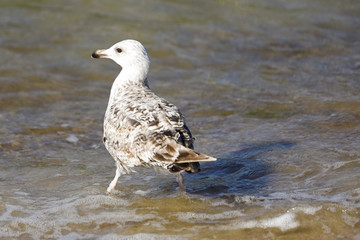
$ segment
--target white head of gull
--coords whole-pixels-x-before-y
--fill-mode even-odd
[[[183,116],[176,106],[161,98],[154,94],[148,86],[147,77],[149,69],[150,60],[144,46],[139,42],[135,40],[124,40],[107,49],[97,50],[92,54],[92,58],[107,58],[111,59],[121,66],[122,70],[115,80],[112,86],[109,101],[104,119],[104,134],[103,141],[105,146],[115,161],[117,167],[115,177],[107,189],[109,193],[116,187],[118,179],[122,173],[129,173],[134,166],[155,166],[167,169],[171,172],[178,174],[178,179],[181,189],[184,189],[182,173],[184,171],[191,173],[195,173],[200,171],[200,161],[215,161],[215,158],[197,152],[193,150],[193,138],[189,129],[186,125]]]

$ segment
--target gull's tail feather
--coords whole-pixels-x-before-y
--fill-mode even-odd
[[[176,160],[175,163],[184,163],[199,162],[212,161],[216,161],[216,158],[210,156],[204,155],[206,154],[199,153],[191,149],[187,148],[183,148],[179,151],[179,155]]]

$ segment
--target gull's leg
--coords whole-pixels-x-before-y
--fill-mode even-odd
[[[182,176],[181,172],[178,172],[177,175],[177,180],[179,184],[180,190],[184,192],[185,191],[184,180],[183,176]]]
[[[119,176],[120,178],[122,168],[119,162],[117,160],[116,163],[116,167],[117,167],[115,176],[114,178],[109,185],[107,189],[108,194],[109,193],[116,187]]]

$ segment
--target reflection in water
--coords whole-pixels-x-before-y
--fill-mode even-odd
[[[288,149],[295,145],[290,142],[266,142],[268,143],[254,144],[244,149],[232,152],[224,156],[220,156],[218,161],[212,163],[202,164],[202,170],[200,173],[188,176],[187,177],[196,182],[196,190],[191,186],[186,189],[191,193],[208,196],[213,196],[227,194],[254,195],[258,196],[266,194],[266,189],[269,182],[268,175],[272,173],[273,169],[271,164],[261,157],[262,154],[265,154],[270,151],[277,151],[280,149]]]
[[[359,56],[357,52],[360,33],[359,22],[359,1],[349,0],[339,2],[334,0],[302,1],[200,1],[201,8],[186,0],[180,2],[157,0],[133,2],[129,1],[40,1],[6,0],[0,2],[0,87],[0,239],[11,239],[307,239],[356,239],[359,235],[360,157]],[[120,176],[120,188],[111,195],[104,193],[114,174],[113,162],[101,142],[103,117],[112,81],[120,70],[109,62],[94,63],[90,58],[92,49],[128,38],[140,40],[146,46],[152,61],[149,83],[156,94],[176,104],[182,111],[196,139],[195,150],[219,157],[217,162],[202,164],[200,174],[185,174],[186,194],[180,193],[174,175],[138,167],[137,173]]]

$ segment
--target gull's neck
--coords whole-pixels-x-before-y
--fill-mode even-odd
[[[112,86],[109,100],[109,104],[115,100],[115,98],[123,93],[128,89],[137,88],[149,88],[147,78],[149,66],[149,64],[145,65],[141,66],[143,67],[132,67],[130,66],[124,67],[114,81]]]
[[[147,66],[137,67],[132,67],[128,66],[123,68],[117,77],[114,82],[114,84],[116,83],[120,87],[132,85],[141,86],[145,86],[147,85],[147,81],[148,69],[149,69],[148,64]]]

